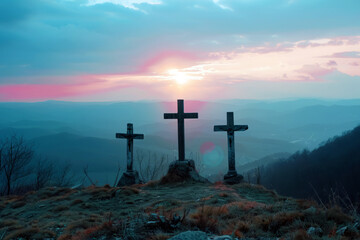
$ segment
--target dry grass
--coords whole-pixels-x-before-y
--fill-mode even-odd
[[[14,196],[0,198],[0,231],[6,230],[6,239],[21,237],[27,239],[43,238],[48,237],[62,240],[69,239],[89,239],[103,237],[112,238],[160,240],[167,239],[179,232],[199,229],[214,234],[226,234],[237,238],[280,237],[299,240],[310,239],[305,230],[311,226],[321,227],[324,232],[324,236],[335,236],[339,226],[350,224],[353,219],[337,208],[323,209],[313,202],[304,200],[285,199],[262,187],[248,184],[240,184],[230,186],[218,183],[212,185],[188,183],[183,184],[159,185],[157,181],[146,184],[112,188],[107,185],[100,187],[91,186],[82,190],[74,190],[63,188],[44,188],[37,192],[31,192],[22,197]],[[167,219],[171,219],[176,215],[182,218],[181,224],[175,229],[168,229],[156,228],[151,231],[145,227],[150,213],[156,213],[163,216]],[[360,237],[349,231],[349,238],[355,239]],[[311,207],[317,211],[307,211]]]
[[[80,199],[76,199],[72,201],[70,205],[72,206],[84,203],[84,201]]]
[[[60,205],[55,207],[51,210],[54,212],[63,212],[70,209],[68,206],[62,205]]]
[[[340,207],[332,207],[326,211],[326,216],[328,220],[332,220],[338,224],[344,224],[344,223],[352,221],[352,217],[348,215],[345,214]]]
[[[147,238],[147,240],[166,240],[170,238],[172,236],[170,236],[166,234],[160,233],[153,236],[149,236],[151,237]]]
[[[191,223],[194,226],[204,231],[220,232],[219,231],[218,227],[220,222],[219,220],[223,217],[226,216],[229,212],[227,206],[219,206],[221,207],[213,206],[205,206],[205,205],[199,208],[198,208],[196,212],[190,215]]]
[[[17,201],[13,203],[12,202],[11,207],[14,209],[19,208],[25,206],[26,204],[26,202],[24,201]]]
[[[130,196],[135,194],[139,194],[140,193],[140,189],[131,187],[121,187],[120,192],[121,195]]]
[[[310,240],[312,239],[307,233],[304,229],[299,229],[301,230],[297,230],[294,235],[293,239],[296,240]]]
[[[38,228],[34,228],[28,227],[30,228],[24,228],[13,231],[4,238],[4,240],[8,240],[21,238],[28,239],[40,239],[49,238],[53,238],[57,235],[53,232],[48,230],[41,230]]]
[[[116,231],[113,226],[112,223],[113,222],[106,222],[99,225],[95,225],[76,232],[76,234],[70,239],[75,240],[83,240],[95,238],[103,236],[110,236]]]

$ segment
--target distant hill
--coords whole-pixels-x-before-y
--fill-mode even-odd
[[[360,134],[360,125],[354,129],[346,133],[341,136],[330,139],[325,144],[310,152],[308,151],[299,152],[284,160],[278,161],[263,168],[261,174],[262,184],[270,188],[275,189],[278,193],[295,197],[306,198],[320,198],[325,202],[329,200],[334,201],[333,196],[346,198],[349,196],[353,203],[360,201]]]
[[[290,157],[291,155],[290,153],[282,152],[278,152],[280,153],[276,153],[269,155],[257,160],[244,164],[236,168],[239,173],[243,173],[249,171],[258,167],[262,167],[275,162],[279,161],[279,159],[282,159]]]

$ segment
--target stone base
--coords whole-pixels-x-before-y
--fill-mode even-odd
[[[160,184],[173,183],[188,181],[207,183],[209,183],[209,181],[205,178],[199,175],[195,168],[195,164],[193,160],[178,161],[178,160],[173,162],[169,165],[169,169],[167,175],[163,177],[160,181]]]
[[[238,175],[235,171],[235,173],[227,173],[224,177],[224,181],[225,183],[230,185],[234,184],[238,184],[238,183],[242,182],[243,178],[243,176],[239,174]]]
[[[136,171],[132,171],[130,172],[124,172],[117,185],[119,187],[123,186],[127,186],[135,184],[139,184],[141,183],[138,172]]]

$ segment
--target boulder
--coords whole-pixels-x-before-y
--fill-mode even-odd
[[[125,186],[129,186],[134,184],[138,184],[143,183],[140,180],[139,175],[137,171],[126,171],[128,172],[124,172],[117,185],[118,187]]]
[[[201,231],[185,231],[187,232],[183,232],[169,239],[170,240],[207,240],[208,238],[206,233]]]
[[[188,181],[207,183],[209,183],[209,181],[205,178],[199,175],[195,168],[195,164],[193,160],[187,160],[183,161],[175,161],[170,164],[168,172],[160,181],[160,184],[174,183]]]
[[[314,235],[312,236],[316,235],[321,237],[323,234],[323,230],[319,227],[310,227],[307,231],[307,233],[310,235]]]
[[[316,214],[317,210],[314,206],[312,206],[308,208],[303,211],[305,214],[312,215]]]
[[[230,236],[228,235],[224,235],[222,236],[218,236],[212,239],[215,240],[232,240],[234,239]]]

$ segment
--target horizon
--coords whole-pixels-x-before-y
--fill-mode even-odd
[[[128,100],[117,100],[109,101],[111,100],[97,101],[83,101],[63,100],[51,99],[35,101],[0,101],[0,104],[5,103],[44,103],[48,102],[81,103],[125,103],[129,102],[138,103],[144,102],[161,103],[175,103],[178,99],[182,99],[188,102],[209,102],[214,103],[218,102],[237,101],[253,101],[262,102],[260,101],[269,102],[273,102],[296,101],[316,101],[327,102],[350,101],[360,101],[360,98],[318,98],[314,97],[310,98],[294,97],[289,97],[287,98],[253,98],[255,99],[249,98],[228,98],[212,100],[198,99],[191,99],[177,98],[164,100],[160,99],[150,99]]]

